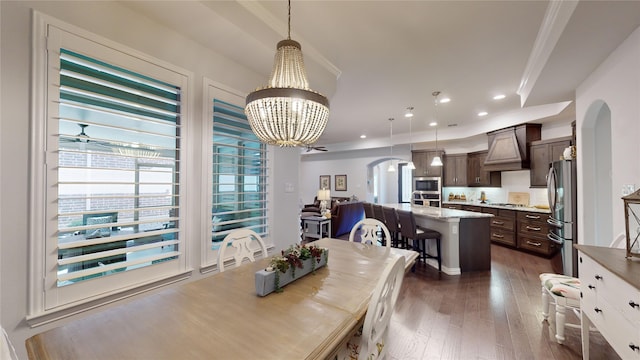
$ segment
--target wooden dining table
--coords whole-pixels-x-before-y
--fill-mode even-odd
[[[310,359],[324,359],[330,357],[348,338],[358,324],[364,319],[373,290],[385,266],[393,257],[404,256],[408,270],[419,255],[415,251],[368,245],[336,239],[325,238],[311,243],[329,249],[328,265],[285,286],[282,292],[260,297],[255,292],[255,272],[267,267],[268,259],[263,259],[157,292],[105,310],[36,335],[26,340],[27,351],[30,359]]]

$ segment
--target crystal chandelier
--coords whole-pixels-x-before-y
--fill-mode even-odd
[[[271,77],[267,86],[250,93],[246,98],[245,112],[253,132],[264,143],[288,147],[293,146],[304,146],[314,144],[322,134],[328,121],[329,113],[329,103],[327,98],[309,88],[300,44],[290,38],[291,26],[291,0],[288,4],[288,38],[278,43]]]

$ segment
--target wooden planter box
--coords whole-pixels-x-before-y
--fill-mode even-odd
[[[281,288],[290,283],[326,265],[328,258],[328,250],[324,250],[327,252],[321,257],[319,262],[313,258],[307,259],[302,261],[304,267],[300,268],[296,267],[294,273],[291,267],[284,273],[279,272],[279,287]],[[276,291],[275,284],[276,271],[268,271],[263,269],[255,273],[255,282],[256,292],[258,296],[265,296],[272,292]],[[316,263],[314,269],[312,266],[312,261]]]

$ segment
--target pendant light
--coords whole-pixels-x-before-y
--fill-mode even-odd
[[[413,111],[413,107],[409,107],[408,106],[406,114],[405,112],[405,117],[408,117],[410,122],[410,153],[412,153],[412,125]],[[413,162],[414,161],[409,161],[407,165],[407,168],[411,170],[415,170],[415,166]]]
[[[329,103],[327,98],[309,88],[300,43],[291,39],[291,0],[288,4],[288,38],[278,43],[271,77],[267,86],[251,92],[246,98],[245,112],[253,132],[263,143],[285,147],[296,146],[304,146],[314,144],[324,131],[329,118]]]
[[[391,162],[387,170],[389,172],[395,172],[396,170],[392,160],[393,156],[393,144],[392,135],[393,133],[392,128],[392,124],[394,120],[394,118],[389,118],[390,126],[390,140],[391,144],[390,145],[390,158],[391,158],[390,162]]]
[[[438,147],[438,136],[437,138],[438,130],[437,117],[438,97],[441,91],[435,91],[431,94],[434,96],[435,100],[435,116],[436,120],[435,131],[435,147],[436,153],[437,155]],[[443,163],[440,156],[436,155],[433,159],[431,165],[432,166],[443,166]]]

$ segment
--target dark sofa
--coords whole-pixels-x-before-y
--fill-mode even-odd
[[[332,232],[331,237],[336,238],[344,234],[348,234],[356,223],[364,218],[364,209],[363,202],[359,201],[349,201],[347,202],[342,202],[335,204],[331,211],[331,228]]]

